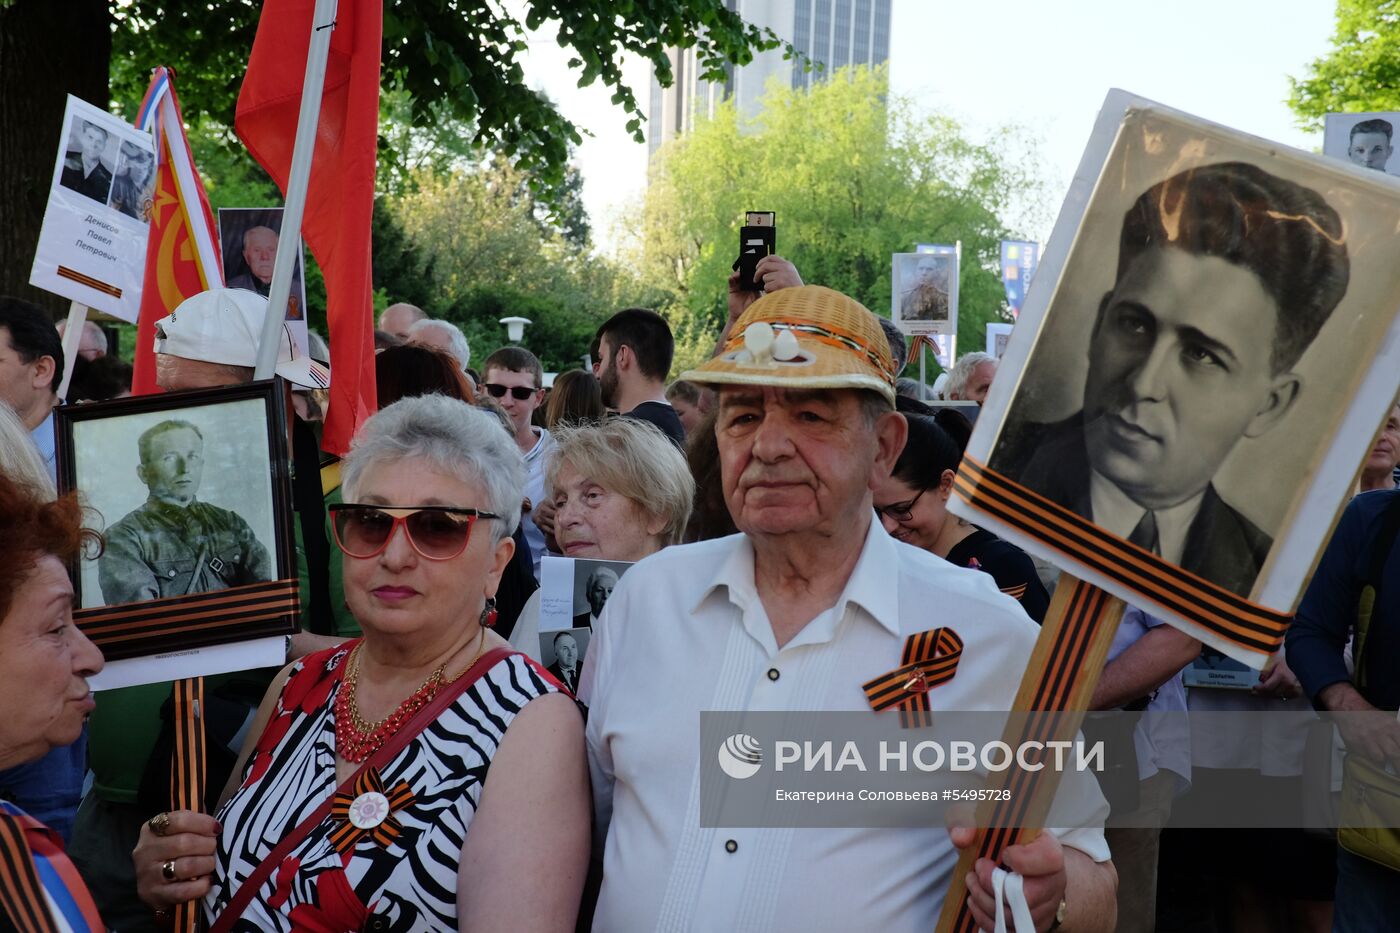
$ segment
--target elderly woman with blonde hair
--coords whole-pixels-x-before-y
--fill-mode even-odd
[[[693,503],[695,485],[684,456],[659,429],[648,423],[626,418],[616,418],[600,425],[564,427],[554,433],[557,448],[546,474],[546,487],[555,506],[554,537],[560,551],[566,557],[636,562],[682,540]],[[537,591],[526,604],[510,640],[514,648],[539,659],[539,612],[542,591]]]

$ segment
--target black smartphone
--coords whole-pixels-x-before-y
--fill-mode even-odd
[[[754,279],[756,265],[762,257],[774,254],[776,249],[775,213],[771,212],[749,211],[746,215],[745,225],[740,228],[740,249],[737,264],[740,274],[740,288],[744,291],[757,291],[761,287]]]

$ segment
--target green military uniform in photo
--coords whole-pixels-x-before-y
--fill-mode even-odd
[[[99,562],[99,583],[108,606],[202,592],[272,580],[271,558],[246,521],[234,512],[196,500],[183,507],[152,498],[112,526],[106,534],[106,548]]]

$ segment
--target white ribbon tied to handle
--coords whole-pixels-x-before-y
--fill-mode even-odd
[[[1006,922],[1006,909],[1009,905],[1013,923],[1012,933],[1037,933],[1024,893],[1022,876],[999,868],[994,868],[992,877],[994,898],[996,904],[994,933],[1008,933]]]

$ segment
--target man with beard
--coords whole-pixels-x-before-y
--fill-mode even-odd
[[[665,396],[665,379],[670,369],[674,353],[674,340],[667,321],[654,311],[633,308],[617,312],[598,329],[596,337],[599,349],[598,374],[604,405],[629,417],[654,424],[682,449],[685,444],[685,431],[678,414]]]

